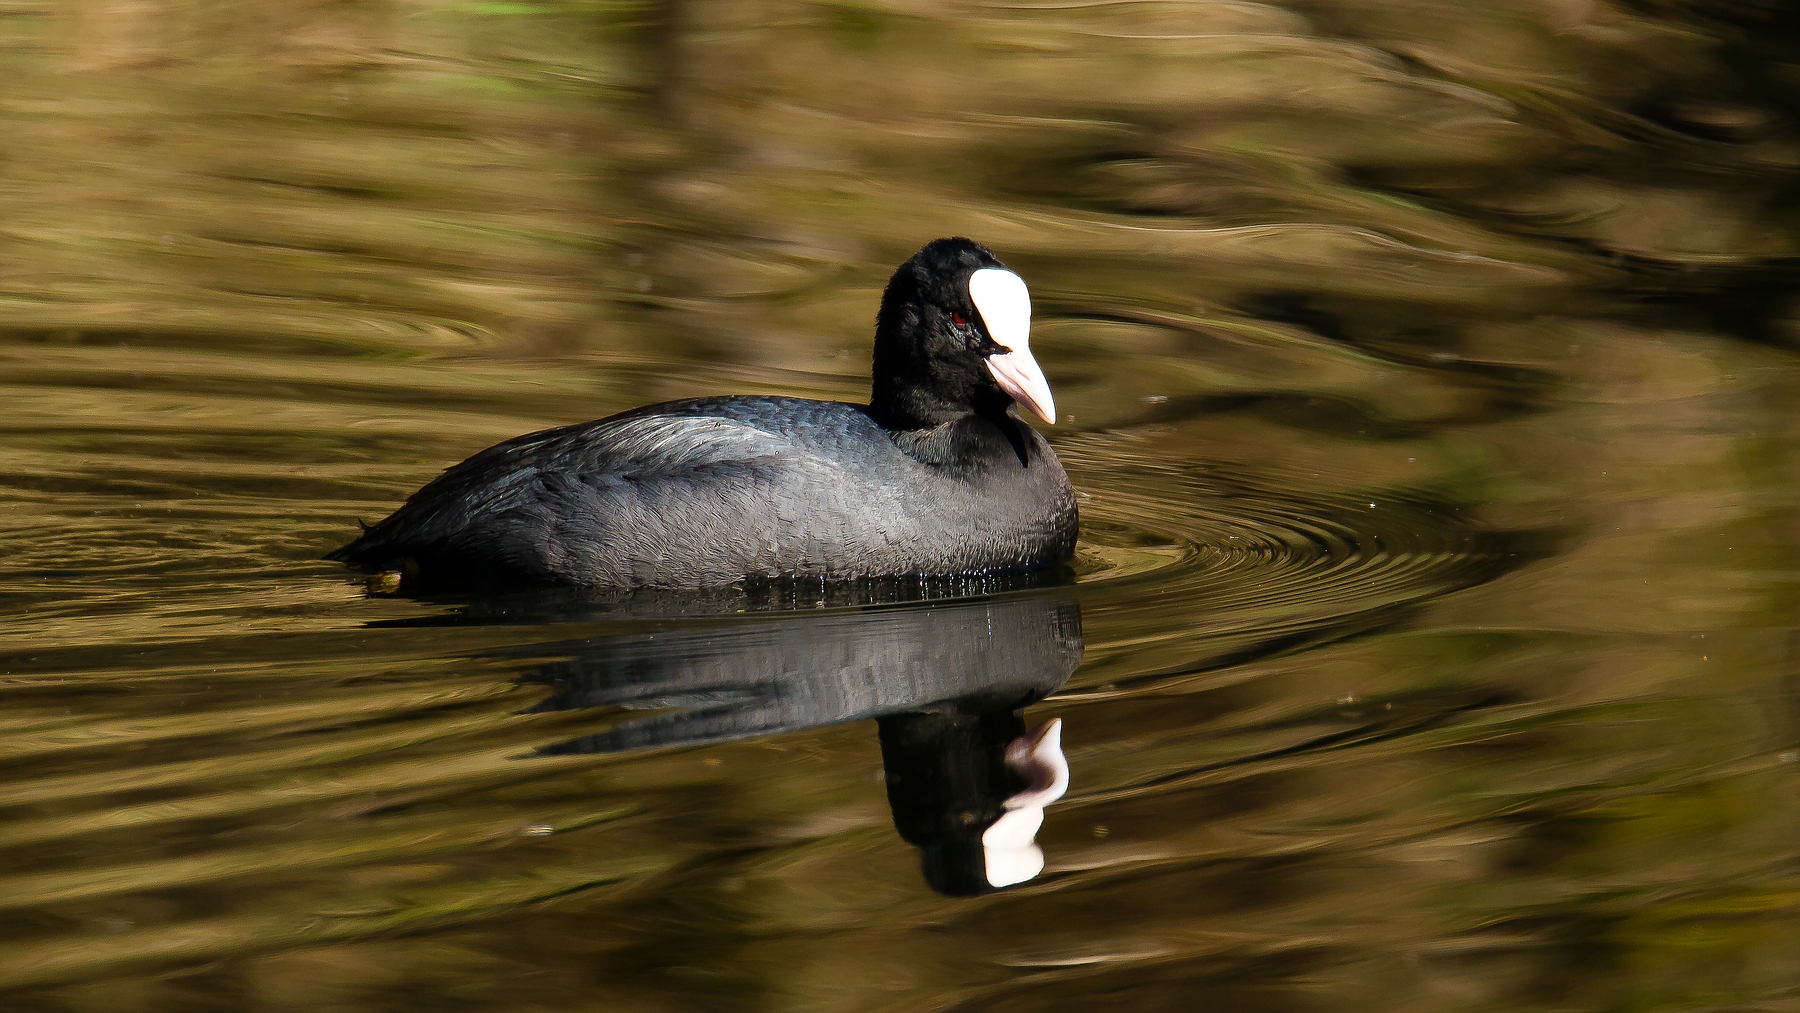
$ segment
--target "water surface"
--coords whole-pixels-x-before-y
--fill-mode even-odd
[[[178,0],[0,4],[0,693],[0,986],[9,1010],[111,1010],[1792,1009],[1800,1000],[1800,621],[1800,335],[1795,302],[1800,33],[1790,16],[1747,5],[1117,2],[1056,5],[310,2],[257,11]],[[319,558],[450,463],[503,438],[667,398],[732,392],[863,398],[873,311],[886,273],[927,239],[955,233],[987,242],[1033,286],[1036,349],[1064,418],[1047,432],[1081,493],[1082,549],[1070,574],[1045,586],[946,582],[866,593],[792,586],[691,603],[394,598]],[[1037,834],[1047,868],[1026,884],[969,898],[933,891],[883,757],[907,743],[970,757],[1058,717],[1073,781]]]

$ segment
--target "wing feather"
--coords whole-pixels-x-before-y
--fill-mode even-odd
[[[619,547],[668,545],[674,524],[739,544],[717,547],[755,555],[763,534],[738,528],[739,517],[722,496],[693,497],[691,483],[701,483],[715,494],[728,490],[770,492],[772,478],[789,472],[813,475],[839,467],[825,456],[805,451],[780,432],[755,420],[705,413],[697,403],[677,404],[522,436],[490,448],[453,467],[414,494],[399,510],[335,553],[330,558],[384,567],[399,559],[453,556],[546,575],[567,569],[572,554],[596,558],[607,543]],[[633,571],[656,565],[641,550],[618,553]],[[652,576],[634,572],[632,583]]]

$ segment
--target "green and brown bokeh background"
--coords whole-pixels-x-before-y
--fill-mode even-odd
[[[0,1005],[11,1010],[1239,1010],[1800,1010],[1800,19],[1776,4],[1642,0],[960,3],[0,0]],[[1040,835],[1051,865],[1039,882],[972,902],[931,895],[887,817],[873,728],[860,724],[690,751],[522,761],[519,756],[604,716],[536,713],[509,651],[571,630],[377,627],[435,606],[375,597],[318,556],[451,462],[506,436],[667,398],[725,391],[862,397],[874,305],[888,270],[929,238],[953,233],[988,243],[1033,286],[1036,349],[1066,420],[1048,432],[1083,493],[1085,667],[1031,717],[1063,716],[1075,783]]]

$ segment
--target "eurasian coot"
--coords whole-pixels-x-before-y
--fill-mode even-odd
[[[1045,440],[1011,411],[1015,399],[1052,424],[1056,414],[1048,384],[1028,349],[1030,305],[1026,285],[986,248],[966,238],[932,241],[897,269],[885,289],[877,318],[871,399],[868,406],[780,397],[738,396],[674,401],[516,438],[481,451],[417,491],[402,507],[327,558],[379,570],[396,569],[428,583],[502,580],[625,588],[699,588],[758,578],[813,577],[830,579],[1024,570],[1062,563],[1073,554],[1078,510],[1066,473]]]

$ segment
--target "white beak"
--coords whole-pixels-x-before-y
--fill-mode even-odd
[[[1030,301],[1026,284],[1012,272],[996,268],[986,268],[973,272],[969,282],[970,298],[993,340],[1008,351],[989,356],[986,361],[989,371],[1003,391],[1049,424],[1055,424],[1055,407],[1048,382],[1029,351]]]

